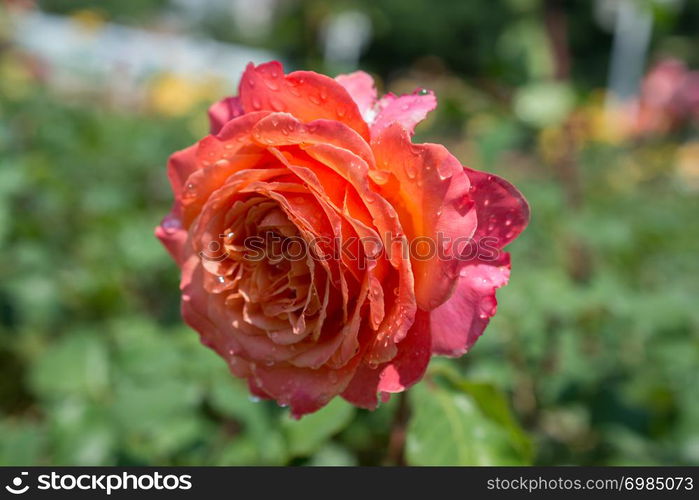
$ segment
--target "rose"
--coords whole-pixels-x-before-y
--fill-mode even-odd
[[[182,312],[185,321],[200,334],[202,342],[226,359],[233,374],[246,379],[252,394],[290,406],[294,417],[318,410],[337,394],[359,407],[375,408],[380,397],[404,390],[422,378],[432,353],[457,357],[466,352],[482,332],[496,308],[495,289],[508,282],[510,255],[498,251],[524,230],[530,214],[525,200],[513,186],[496,176],[465,168],[440,144],[411,144],[412,129],[437,105],[433,93],[422,89],[410,95],[377,97],[372,78],[363,72],[332,78],[304,70],[284,75],[279,62],[257,66],[249,65],[241,78],[238,97],[228,97],[210,108],[211,135],[169,158],[168,171],[175,199],[172,210],[155,232],[181,268]],[[285,241],[303,247],[291,257],[283,248]],[[421,243],[433,251],[417,251]],[[480,246],[494,251],[480,253]]]

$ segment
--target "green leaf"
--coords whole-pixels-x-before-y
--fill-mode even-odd
[[[524,459],[530,460],[533,454],[533,447],[530,439],[519,425],[510,409],[509,404],[504,394],[491,384],[475,382],[469,382],[463,381],[458,385],[462,390],[470,395],[476,403],[483,414],[494,422],[498,423],[501,427],[507,431],[511,444]]]
[[[214,409],[234,419],[243,426],[242,435],[235,437],[230,449],[224,453],[221,464],[238,464],[237,460],[238,454],[243,452],[236,451],[238,447],[246,448],[248,440],[257,443],[254,458],[250,459],[249,464],[281,465],[286,462],[287,456],[285,439],[270,411],[270,406],[263,401],[253,401],[245,384],[226,373],[222,373],[214,382],[208,395],[210,403]]]
[[[201,399],[201,395],[198,386],[190,381],[176,380],[159,380],[147,385],[134,383],[125,379],[116,386],[114,403],[112,407],[116,419],[126,432],[141,433],[154,433],[171,420],[175,420],[192,415],[196,409]]]
[[[494,388],[483,384],[471,384],[460,381],[457,388],[453,383],[429,379],[410,390],[409,395],[413,414],[409,424],[406,442],[406,454],[408,462],[413,465],[523,465],[531,460],[531,447],[527,438],[517,425],[509,411],[506,401]]]
[[[315,413],[305,416],[299,420],[293,420],[286,415],[282,422],[288,441],[291,454],[295,456],[308,456],[318,450],[325,441],[344,428],[352,419],[354,415],[354,407],[337,397],[324,408]]]
[[[32,422],[21,422],[9,420],[0,420],[0,460],[0,466],[36,465],[41,463],[42,452],[46,445],[47,438],[45,429],[39,425]]]
[[[312,457],[307,465],[312,466],[356,466],[357,462],[356,457],[346,448],[330,442],[327,443]]]
[[[95,335],[82,334],[65,337],[52,345],[42,354],[34,365],[31,374],[31,384],[38,395],[48,400],[59,399],[67,395],[85,395],[98,396],[104,393],[108,387],[109,369],[108,353],[103,341]]]

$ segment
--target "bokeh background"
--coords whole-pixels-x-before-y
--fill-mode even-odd
[[[699,464],[699,72],[699,1],[662,0],[439,0],[328,1],[312,0],[3,0],[0,9],[0,464],[244,465],[545,464]],[[180,320],[177,269],[151,233],[172,202],[164,169],[167,156],[207,133],[206,106],[223,95],[233,94],[245,62],[281,59],[287,69],[311,69],[333,74],[361,68],[372,73],[383,90],[406,92],[420,86],[435,89],[440,105],[419,128],[415,141],[444,142],[466,165],[500,174],[520,187],[532,205],[532,224],[510,248],[513,264],[512,282],[498,293],[499,311],[482,338],[465,358],[434,362],[426,381],[371,413],[338,401],[297,423],[272,402],[257,402]]]

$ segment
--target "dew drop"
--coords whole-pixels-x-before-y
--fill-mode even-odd
[[[389,180],[389,173],[385,171],[381,170],[369,170],[369,177],[377,184],[382,185],[386,184]]]
[[[415,179],[417,175],[417,173],[416,169],[414,165],[410,163],[406,163],[404,169],[405,167],[405,172],[408,178],[411,179]]]
[[[182,227],[179,219],[169,216],[162,221],[161,225],[164,230],[167,234],[171,234]]]
[[[417,92],[418,95],[423,96],[429,94],[429,92],[428,90],[424,88],[420,88]]]
[[[258,97],[253,97],[252,101],[252,105],[254,109],[259,110],[262,108],[262,105]]]
[[[279,86],[277,82],[273,79],[266,79],[268,80],[264,80],[264,82],[267,87],[268,88],[273,91],[278,91],[280,87]]]
[[[439,178],[443,181],[452,177],[452,172],[447,168],[446,164],[442,163],[441,163],[437,165],[437,171]]]
[[[312,95],[307,98],[309,99],[311,103],[318,105],[321,103],[321,99],[318,97],[314,95]]]
[[[214,166],[222,168],[230,165],[230,163],[229,161],[225,159],[220,159],[222,160],[218,160],[214,165]]]

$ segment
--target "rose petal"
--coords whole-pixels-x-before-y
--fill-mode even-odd
[[[484,237],[493,238],[492,242],[497,248],[502,248],[515,239],[527,226],[530,216],[530,208],[524,196],[510,183],[496,175],[463,167],[472,185],[470,195],[476,206],[476,211],[478,218],[478,227],[473,239],[477,241]]]
[[[307,123],[303,123],[296,117],[288,113],[273,113],[261,120],[255,125],[252,136],[255,141],[262,146],[271,147],[277,147],[295,145],[318,144],[330,144],[348,150],[363,159],[368,165],[373,165],[374,157],[371,149],[366,141],[352,129],[346,125],[337,121],[320,119]]]
[[[176,202],[180,199],[186,181],[193,172],[199,168],[196,161],[196,153],[199,145],[195,144],[182,150],[176,152],[169,157],[167,166],[168,176]]]
[[[156,227],[155,234],[166,248],[177,264],[181,266],[184,259],[183,251],[187,238],[187,231],[183,228],[180,215],[180,206],[176,203],[171,212],[163,220],[160,225]]]
[[[299,71],[284,75],[282,65],[275,61],[257,66],[249,63],[242,77],[239,88],[239,95],[243,109],[247,112],[266,110],[290,113],[302,121],[306,122],[318,119],[326,119],[339,121],[354,129],[365,139],[369,139],[369,130],[356,105],[346,90],[332,78],[311,71]]]
[[[351,379],[356,369],[357,359],[344,367],[336,370],[324,367],[318,369],[298,368],[290,365],[274,366],[268,366],[257,363],[250,363],[254,376],[255,382],[260,389],[283,406],[289,405],[293,418],[299,418],[305,414],[311,413],[323,407],[335,396],[343,391]]]
[[[374,107],[377,100],[377,91],[372,77],[364,71],[357,71],[350,74],[339,75],[334,79],[344,87],[357,105],[362,116],[367,123],[371,123],[375,117]]]
[[[464,354],[476,341],[488,324],[491,317],[496,313],[497,305],[495,290],[508,282],[510,271],[509,253],[502,253],[497,262],[479,262],[470,264],[462,269],[456,290],[447,302],[430,312],[431,318],[432,350],[435,354],[458,357]]]
[[[422,378],[430,360],[430,313],[418,310],[415,317],[415,321],[405,338],[397,344],[398,352],[395,358],[391,361],[375,367],[365,363],[360,365],[351,381],[342,394],[343,398],[355,405],[369,409],[375,409],[378,403],[377,393],[392,393],[401,392],[413,385]]]
[[[372,144],[375,154],[377,167],[388,177],[395,178],[397,182],[376,183],[376,190],[397,209],[401,223],[411,243],[412,264],[415,278],[415,290],[418,306],[424,310],[431,310],[446,300],[453,290],[461,263],[454,247],[462,240],[470,238],[476,229],[476,212],[469,200],[470,182],[461,165],[443,146],[434,144],[412,144],[407,131],[395,123],[378,136]]]
[[[208,113],[210,124],[210,130],[211,134],[217,134],[226,123],[234,118],[243,115],[244,111],[238,97],[227,97],[212,105],[209,109]]]
[[[490,250],[502,248],[516,238],[525,228],[529,220],[529,205],[520,192],[504,179],[489,173],[464,168],[472,183],[471,198],[475,204],[478,217],[478,228],[473,238],[479,253],[461,269],[457,288],[449,300],[431,313],[432,335],[432,347],[435,354],[459,356],[466,352],[483,332],[497,308],[496,289],[507,284],[510,271],[509,253],[500,252],[492,255]]]
[[[394,123],[398,123],[412,135],[417,124],[424,120],[429,112],[435,109],[437,105],[436,97],[432,91],[422,90],[417,90],[412,94],[397,96],[393,94],[388,94],[380,99],[377,104],[378,113],[371,127],[371,133],[372,139],[377,137],[381,134],[383,130],[389,127]]]

